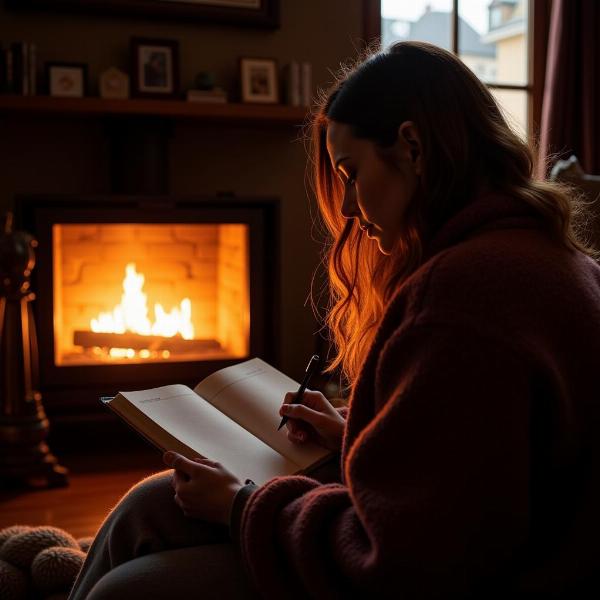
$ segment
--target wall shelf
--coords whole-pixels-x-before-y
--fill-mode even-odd
[[[107,116],[152,116],[176,119],[191,119],[237,123],[261,123],[273,125],[303,125],[307,116],[307,107],[295,107],[284,105],[270,105],[233,103],[215,104],[197,103],[178,100],[122,99],[108,99],[95,97],[75,98],[64,98],[45,96],[30,96],[0,95],[0,113],[20,113],[34,115],[54,114],[58,115],[84,117]]]

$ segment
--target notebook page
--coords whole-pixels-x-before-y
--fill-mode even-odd
[[[222,369],[210,375],[197,385],[194,391],[260,439],[298,465],[303,470],[331,453],[328,450],[311,442],[301,446],[288,441],[285,427],[277,431],[281,419],[279,409],[287,392],[298,390],[299,384],[279,371],[260,359],[256,358]]]
[[[185,385],[172,385],[142,391],[120,392],[120,394],[142,413],[200,455],[221,463],[241,479],[250,478],[258,484],[278,475],[292,474],[298,471],[298,466],[279,454],[231,420],[201,398]]]

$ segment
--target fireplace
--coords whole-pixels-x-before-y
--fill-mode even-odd
[[[17,199],[18,224],[38,238],[37,262],[33,274],[33,287],[36,294],[35,311],[40,353],[40,386],[45,408],[51,419],[68,420],[98,417],[104,411],[97,398],[123,390],[177,383],[192,385],[214,370],[255,355],[277,365],[276,346],[272,341],[278,329],[276,299],[278,291],[277,248],[278,200],[234,197],[190,198],[112,196],[95,198],[28,196]]]

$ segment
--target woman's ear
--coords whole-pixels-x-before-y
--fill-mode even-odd
[[[398,141],[413,165],[416,175],[421,175],[422,171],[422,147],[420,137],[414,122],[410,121],[405,121],[398,127]]]

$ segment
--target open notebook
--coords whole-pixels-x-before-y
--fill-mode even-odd
[[[173,450],[190,458],[202,456],[219,462],[241,479],[250,478],[259,485],[276,476],[305,472],[320,465],[331,455],[331,451],[312,443],[300,445],[289,442],[285,428],[277,431],[281,418],[279,410],[286,392],[297,392],[299,384],[261,359],[256,358],[219,370],[205,378],[193,389],[179,384],[138,391],[120,392],[113,398],[102,398],[105,404],[131,426],[162,450]]]

